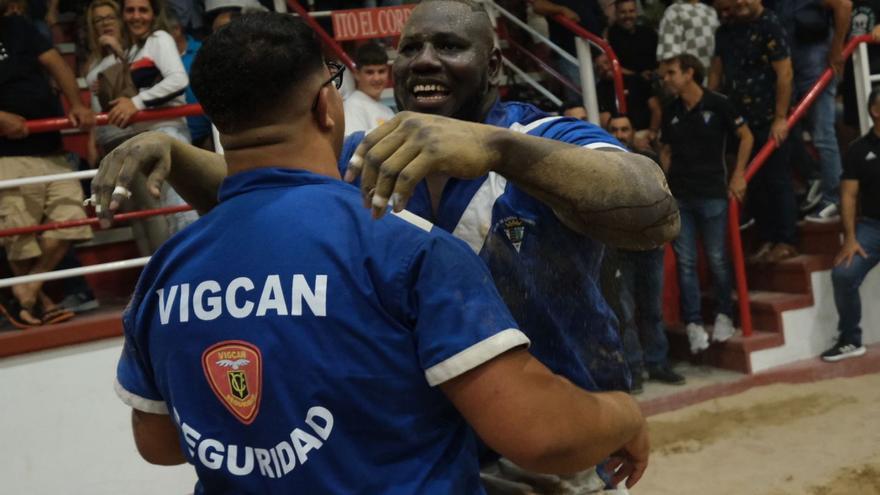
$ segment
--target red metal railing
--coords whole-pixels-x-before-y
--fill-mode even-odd
[[[139,111],[132,116],[130,120],[131,123],[155,120],[164,120],[174,118],[199,115],[203,115],[203,111],[201,105],[197,104],[189,104],[180,106],[163,108],[160,109]],[[27,121],[26,125],[29,133],[37,133],[54,131],[71,128],[75,127],[67,117],[39,119]],[[96,125],[107,125],[109,122],[108,114],[104,113],[96,114]]]
[[[539,66],[543,70],[552,77],[568,88],[574,91],[579,95],[582,94],[582,89],[578,87],[575,83],[559,73],[543,60],[529,50],[518,43],[509,35],[505,35],[504,38],[510,46],[527,57]]]
[[[588,31],[578,24],[571,20],[561,15],[555,15],[553,20],[565,27],[576,35],[592,44],[604,52],[608,58],[612,66],[615,94],[617,101],[617,108],[620,113],[626,113],[627,109],[622,71],[620,62],[614,51],[608,42],[602,38]]]
[[[325,45],[330,48],[339,59],[342,62],[351,69],[357,68],[355,63],[340,46],[333,37],[329,35],[317,21],[310,15],[308,11],[295,0],[287,0],[288,7],[296,13],[314,30]]]
[[[741,235],[739,228],[739,203],[735,198],[731,198],[729,206],[729,232],[731,243],[730,249],[734,269],[740,316],[740,322],[744,337],[749,337],[753,332],[747,281]],[[787,119],[787,126],[789,130],[804,116],[816,99],[832,80],[834,76],[832,69],[828,67],[811,89],[798,103]],[[779,145],[775,138],[771,136],[750,162],[745,173],[745,178],[747,182],[752,179]],[[843,51],[843,59],[849,58],[860,43],[874,43],[873,38],[869,35],[862,35],[849,40]]]
[[[27,234],[42,232],[50,230],[56,230],[87,225],[98,225],[100,220],[96,217],[89,217],[83,219],[12,228],[8,229],[0,230],[0,238],[4,237]],[[190,205],[181,205],[117,214],[112,217],[114,222],[145,218],[154,216],[171,214],[193,210]]]

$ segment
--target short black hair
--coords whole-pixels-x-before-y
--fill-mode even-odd
[[[565,112],[573,108],[584,107],[584,103],[582,101],[575,99],[570,99],[565,101],[559,106],[558,111],[559,115],[561,115]]]
[[[250,127],[270,117],[290,91],[323,67],[323,59],[320,45],[311,28],[298,18],[274,12],[261,12],[239,17],[205,40],[194,61],[191,73],[192,89],[209,117],[223,133],[233,133]]]
[[[669,58],[663,61],[665,63],[677,63],[682,73],[688,70],[692,70],[693,74],[692,78],[698,85],[702,85],[705,77],[705,68],[698,58],[694,55],[689,53],[683,53]]]
[[[374,42],[369,42],[358,47],[355,53],[354,60],[358,68],[361,68],[367,65],[386,65],[388,62],[388,57],[385,48]]]
[[[606,123],[606,128],[610,126],[610,123],[612,120],[624,118],[628,119],[632,127],[632,120],[629,116],[628,114],[624,113],[617,112],[613,112],[609,117]]]

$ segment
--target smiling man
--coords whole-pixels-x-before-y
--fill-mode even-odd
[[[501,68],[501,52],[494,46],[490,19],[477,4],[464,0],[436,0],[419,4],[405,27],[393,69],[398,107],[407,110],[368,135],[357,133],[347,138],[339,167],[349,180],[359,179],[365,204],[379,218],[387,211],[390,198],[396,210],[408,209],[468,243],[487,265],[503,299],[532,343],[531,352],[550,369],[588,390],[627,390],[630,381],[613,315],[599,291],[597,273],[604,243],[635,249],[653,248],[676,236],[679,226],[678,212],[660,171],[648,158],[624,152],[618,142],[601,129],[586,122],[550,116],[525,103],[501,103],[493,82]],[[215,207],[218,188],[226,173],[220,156],[175,143],[155,133],[139,136],[105,158],[94,184],[102,216],[106,216],[122,196],[113,194],[115,186],[127,187],[133,173],[146,173],[152,188],[168,178],[195,207],[204,211]]]

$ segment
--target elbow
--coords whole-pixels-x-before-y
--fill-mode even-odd
[[[142,458],[150,464],[164,466],[171,466],[183,464],[187,461],[179,452],[175,453],[156,451],[141,449],[139,445],[138,451]]]

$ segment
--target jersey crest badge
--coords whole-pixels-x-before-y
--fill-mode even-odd
[[[525,234],[525,229],[526,223],[523,219],[516,217],[508,217],[500,221],[506,236],[516,250],[519,254]]]
[[[703,111],[702,114],[705,125],[710,123],[713,113],[710,111]]]
[[[248,342],[233,340],[217,343],[203,352],[202,363],[206,378],[213,391],[220,401],[238,420],[247,425],[251,424],[256,417],[259,409],[262,389],[262,358],[259,349]]]

